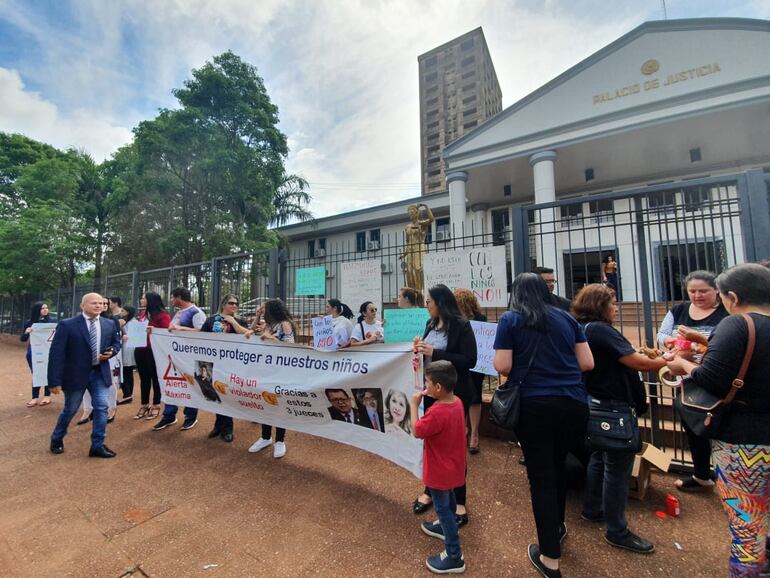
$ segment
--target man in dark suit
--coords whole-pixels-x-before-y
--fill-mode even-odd
[[[65,401],[64,406],[51,437],[51,452],[58,455],[64,451],[63,440],[69,424],[79,407],[86,389],[91,394],[93,406],[93,425],[89,457],[113,458],[116,454],[104,445],[106,430],[108,406],[108,393],[112,380],[108,360],[120,351],[121,341],[117,326],[113,320],[100,317],[103,307],[103,299],[99,294],[89,293],[82,298],[81,305],[82,314],[60,322],[57,326],[50,350],[48,368],[48,383],[52,393],[57,394],[63,390]]]
[[[556,283],[556,281],[553,269],[545,267],[535,267],[532,272],[540,275],[546,283],[550,293],[551,300],[550,304],[569,313],[571,309],[571,301],[558,295],[554,292]]]
[[[378,389],[354,389],[353,392],[355,396],[362,414],[362,416],[365,411],[372,428],[384,433],[384,422],[382,396],[382,391]]]
[[[364,427],[373,428],[366,412],[362,412],[357,408],[353,408],[353,400],[344,389],[326,389],[325,392],[328,399],[332,405],[328,408],[332,420],[343,421]]]

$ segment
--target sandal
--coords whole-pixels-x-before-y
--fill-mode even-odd
[[[47,405],[51,403],[51,401],[50,397],[44,397],[39,403],[39,405]]]
[[[33,407],[38,405],[39,403],[38,399],[36,398],[27,402],[26,405],[28,407]]]
[[[136,420],[144,418],[150,409],[149,405],[144,405],[139,408],[139,410],[137,413],[134,417]]]
[[[160,406],[154,406],[150,409],[149,413],[146,418],[147,420],[151,420],[155,419],[159,416],[160,412]]]
[[[690,477],[676,480],[675,485],[676,488],[682,491],[709,491],[713,489],[715,485],[712,479],[702,483],[693,476]]]

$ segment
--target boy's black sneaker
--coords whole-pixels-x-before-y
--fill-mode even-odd
[[[619,539],[605,536],[605,540],[611,545],[620,548],[626,549],[633,552],[646,554],[654,552],[654,545],[646,540],[636,535],[629,530],[624,537]]]
[[[540,559],[540,553],[538,545],[534,544],[530,544],[528,547],[528,557],[533,566],[538,570],[543,577],[548,578],[561,578],[562,575],[559,569],[554,570],[546,567]]]
[[[450,558],[445,551],[444,551],[439,554],[431,557],[426,560],[426,565],[431,572],[439,574],[460,573],[464,573],[465,569],[465,565],[463,556],[457,559]]]
[[[193,428],[198,422],[197,418],[186,418],[183,423],[183,424],[180,429],[183,430],[189,430]]]
[[[159,431],[168,427],[176,423],[177,423],[177,417],[169,418],[163,417],[158,423],[154,425],[152,429],[155,431]]]
[[[424,533],[428,535],[442,540],[443,541],[445,537],[441,525],[439,521],[431,522],[421,522],[421,528]]]

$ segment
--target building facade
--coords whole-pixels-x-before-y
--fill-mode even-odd
[[[418,57],[420,108],[422,194],[429,194],[446,190],[445,167],[442,155],[445,146],[481,125],[484,121],[502,110],[502,94],[482,29],[479,27]]]

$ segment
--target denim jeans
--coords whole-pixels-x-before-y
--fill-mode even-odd
[[[178,410],[178,406],[169,404],[165,404],[163,414],[163,418],[169,419],[173,419],[176,415]],[[190,419],[194,420],[197,419],[198,412],[198,408],[192,408],[184,407],[184,416],[185,420]]]
[[[445,549],[449,558],[454,559],[458,559],[462,556],[455,513],[456,509],[456,504],[454,490],[439,490],[430,488],[429,491],[433,502],[433,506],[438,516],[441,527],[444,534]]]
[[[630,478],[635,457],[635,453],[627,452],[597,452],[592,454],[588,465],[583,509],[585,514],[589,516],[597,516],[603,512],[607,527],[606,536],[613,539],[620,539],[626,536],[628,529],[625,513]]]
[[[100,369],[96,368],[91,370],[88,383],[85,389],[75,390],[64,390],[64,407],[58,418],[56,425],[51,437],[52,441],[62,441],[66,434],[68,426],[73,417],[78,411],[86,390],[91,394],[93,409],[93,424],[91,440],[91,448],[101,448],[105,442],[107,420],[109,387],[104,381]]]

